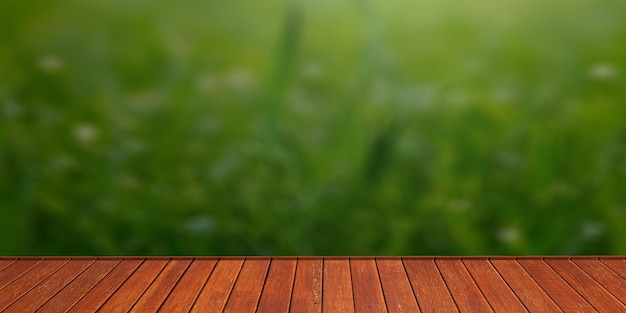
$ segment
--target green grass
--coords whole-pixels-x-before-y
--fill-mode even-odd
[[[62,254],[83,255],[279,255],[626,254],[626,90],[626,35],[625,2],[616,0],[538,1],[417,1],[405,0],[303,1],[184,1],[173,5],[165,1],[95,1],[73,0],[23,3],[11,0],[0,3],[0,156],[0,255]]]

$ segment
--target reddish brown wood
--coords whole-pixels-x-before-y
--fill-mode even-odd
[[[379,258],[376,261],[382,288],[388,311],[393,313],[420,312],[419,308],[402,262],[399,258]]]
[[[387,312],[385,301],[376,263],[374,259],[370,258],[365,259],[360,258],[350,260],[355,311],[364,313],[369,312]]]
[[[617,274],[623,278],[626,279],[626,262],[625,260],[605,259],[601,259],[601,262],[611,269],[612,270]]]
[[[122,261],[119,259],[112,259],[108,260],[98,260],[52,298],[40,308],[37,310],[40,312],[65,312],[92,288],[98,283],[117,265]]]
[[[4,310],[21,297],[70,260],[68,259],[64,260],[46,260],[39,263],[34,267],[17,278],[10,284],[1,290],[0,291],[0,311]]]
[[[570,261],[548,260],[544,261],[549,265],[571,286],[599,311],[602,312],[626,312],[626,307],[594,280],[582,270]]]
[[[478,287],[463,264],[460,259],[437,259],[436,264],[446,283],[460,312],[471,312],[475,311],[482,312],[492,312],[492,310]]]
[[[291,312],[314,313],[321,313],[322,305],[322,258],[318,259],[302,259],[298,260],[291,303]]]
[[[73,306],[71,307],[69,312],[96,312],[101,306],[126,280],[140,265],[145,260],[141,259],[124,259],[95,286]]]
[[[594,260],[578,260],[574,259],[573,262],[575,263],[603,287],[624,304],[626,304],[626,279],[621,277],[602,263]]]
[[[351,279],[350,264],[349,260],[346,258],[329,258],[324,260],[323,265],[323,269],[324,273],[323,278],[323,298],[322,302],[323,308],[323,312],[334,312],[341,313],[354,312],[354,303]]]
[[[558,305],[566,312],[597,312],[594,308],[555,272],[542,260],[536,259],[521,259],[517,260],[520,264]]]
[[[222,312],[242,267],[244,260],[242,259],[227,259],[218,261],[212,273],[193,307],[191,312]]]
[[[242,313],[251,312],[255,312],[268,271],[270,260],[269,258],[267,259],[250,259],[245,261],[241,271],[240,277],[246,278],[237,280],[224,309],[224,312]]]
[[[291,298],[295,272],[296,268],[296,258],[292,259],[275,259],[271,261],[270,268],[263,289],[257,312],[265,312],[272,313],[289,312]]]
[[[99,310],[103,312],[128,312],[148,287],[153,282],[169,261],[168,259],[146,259],[141,265],[107,301],[103,305]]]
[[[1,271],[0,272],[0,289],[2,289],[10,283],[19,277],[24,274],[33,267],[44,259],[25,259],[14,263],[8,266]]]
[[[528,312],[518,298],[487,259],[465,259],[463,263],[495,312],[508,312],[512,313],[517,312]]]
[[[436,257],[383,257],[336,257],[274,258],[262,257],[192,258],[188,257],[164,258],[74,258],[55,257],[42,260],[38,258],[0,258],[0,283],[0,312],[67,312],[126,312],[131,309],[138,312],[315,312],[397,312],[458,311],[487,312],[492,309],[497,312],[570,312],[626,312],[626,260],[622,257],[495,257]]]
[[[416,298],[420,307],[423,312],[458,312],[457,306],[454,302],[450,293],[433,259],[404,259],[403,261],[409,280],[410,281]]]
[[[218,259],[200,259],[193,261],[176,286],[167,298],[160,309],[160,311],[165,312],[178,313],[189,312],[213,270]]]
[[[15,302],[4,311],[8,313],[13,312],[18,313],[29,312],[33,312],[47,301],[59,291],[68,284],[88,267],[95,262],[93,259],[83,259],[81,260],[73,260],[64,264],[61,268],[54,272],[54,274],[49,276],[34,288]]]
[[[131,312],[154,312],[158,309],[174,287],[181,277],[191,262],[191,259],[176,259],[170,261],[164,269],[136,303],[131,310]]]
[[[556,304],[523,268],[516,262],[514,258],[508,259],[492,259],[490,262],[513,291],[520,300],[530,312],[563,312]]]
[[[17,260],[16,258],[12,259],[6,259],[2,258],[4,259],[0,259],[0,271],[1,271],[6,267],[10,265],[16,261]]]

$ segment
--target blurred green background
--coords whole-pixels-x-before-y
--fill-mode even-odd
[[[270,0],[264,1],[66,0],[30,1],[2,0],[0,8],[0,255],[445,255],[474,254],[626,254],[626,2],[621,0],[445,0]]]

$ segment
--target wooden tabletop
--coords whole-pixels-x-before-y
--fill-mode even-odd
[[[626,261],[624,257],[223,257],[82,257],[22,258],[0,257],[0,312],[225,312],[443,312],[626,312]]]

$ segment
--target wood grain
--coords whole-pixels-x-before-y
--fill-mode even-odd
[[[122,312],[128,312],[144,292],[160,273],[169,261],[168,259],[146,259],[131,277],[129,277],[120,287],[103,305],[100,309],[100,311],[109,313]]]
[[[0,290],[0,311],[4,310],[29,291],[69,261],[69,259],[62,260],[58,259],[54,260],[46,260],[39,263],[30,270],[21,275],[12,282],[11,284]]]
[[[492,259],[490,262],[506,282],[511,289],[530,312],[562,312],[562,310],[521,266],[513,257],[509,259]]]
[[[399,258],[381,258],[376,260],[377,266],[388,311],[391,313],[399,313],[420,312],[415,296],[412,289],[402,262]]]
[[[596,310],[566,282],[542,260],[534,259],[520,259],[518,261],[523,268],[528,272],[542,289],[566,312],[596,312]]]
[[[573,260],[573,262],[588,274],[604,288],[624,304],[626,304],[626,279],[623,278],[602,263],[595,260]]]
[[[351,278],[350,263],[349,259],[345,258],[341,259],[337,258],[324,259],[323,268],[324,272],[323,279],[323,299],[322,303],[323,307],[323,312],[332,312],[343,313],[354,312],[354,302]]]
[[[200,259],[193,261],[178,283],[172,291],[160,309],[160,311],[165,312],[178,313],[189,312],[212,272],[218,259]]]
[[[132,308],[130,312],[153,312],[157,311],[181,277],[191,262],[191,259],[174,259],[176,260],[171,260],[159,275]]]
[[[76,303],[90,290],[97,284],[116,266],[121,262],[121,259],[110,259],[108,260],[98,260],[52,298],[40,308],[36,311],[41,312],[65,312]]]
[[[435,263],[434,259],[404,259],[403,263],[412,286],[417,301],[422,312],[458,312],[457,306],[454,302],[450,293]]]
[[[223,312],[243,313],[256,311],[257,306],[269,267],[270,259],[249,259],[244,262],[240,276],[246,279],[238,279],[235,284]]]
[[[555,271],[571,286],[590,303],[597,310],[601,312],[626,312],[626,307],[597,282],[571,261],[551,260],[544,261]]]
[[[51,275],[47,277],[40,283],[2,312],[13,313],[33,312],[68,284],[88,267],[95,262],[93,259],[84,259],[82,260],[73,260],[65,264]]]
[[[23,275],[33,267],[42,261],[44,259],[24,259],[9,265],[0,272],[0,289],[2,289],[10,283],[19,277]]]
[[[462,262],[458,259],[436,259],[436,264],[449,289],[456,304],[460,312],[493,312],[480,290],[472,278]]]
[[[291,303],[291,312],[314,313],[321,313],[322,305],[322,258],[317,259],[302,259],[298,260]]]
[[[292,259],[276,259],[271,261],[269,271],[264,285],[257,312],[263,312],[274,313],[289,312],[297,260],[294,258]]]
[[[470,259],[462,261],[472,277],[484,295],[495,312],[508,312],[512,313],[519,312],[529,312],[491,264],[488,259]]]
[[[124,259],[95,286],[73,306],[70,308],[69,312],[74,312],[78,313],[83,312],[96,312],[106,300],[125,282],[144,261],[143,259]]]
[[[240,272],[244,261],[243,257],[242,259],[237,259],[219,260],[214,269],[206,284],[193,307],[191,312],[199,313],[200,312],[222,312]]]

